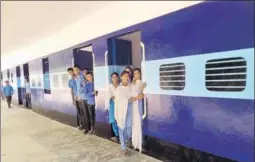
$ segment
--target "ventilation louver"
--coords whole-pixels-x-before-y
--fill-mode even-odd
[[[160,74],[160,88],[166,90],[183,90],[185,86],[185,67],[184,63],[174,63],[172,64],[165,64],[161,65],[159,70]]]
[[[206,66],[206,88],[211,91],[241,91],[245,89],[246,81],[246,62],[244,58],[240,57],[236,57],[234,58],[228,58],[211,60],[207,61]]]

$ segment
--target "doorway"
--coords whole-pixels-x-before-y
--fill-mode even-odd
[[[29,68],[29,67],[28,63],[24,64],[23,65],[23,71],[24,79],[23,83],[24,81],[24,86],[25,86],[23,90],[23,103],[24,107],[28,108],[32,108],[31,101],[31,92],[30,94],[30,95],[27,95],[26,92],[27,85],[28,87],[29,89],[30,87],[30,91],[31,91],[30,84]],[[28,86],[27,84],[26,81],[27,83],[26,79],[27,81],[28,79]]]
[[[17,66],[16,69],[16,76],[17,84],[18,98],[18,104],[21,105],[23,104],[22,92],[21,83],[21,71],[20,66]]]
[[[73,54],[73,65],[77,65],[82,69],[80,70],[88,69],[88,71],[93,73],[94,67],[94,58],[95,60],[91,44],[90,46],[81,47],[74,49]]]
[[[111,38],[110,37],[107,41],[108,53],[105,55],[106,65],[112,67],[108,70],[109,74],[116,72],[120,75],[121,73],[125,68],[125,67],[129,66],[134,69],[135,68],[139,68],[143,71],[145,70],[140,68],[142,68],[142,63],[145,59],[144,46],[142,42],[141,44],[141,31],[134,31],[136,32],[129,33],[119,36]],[[147,112],[146,106],[147,102],[145,97],[143,104],[144,107],[143,112],[143,119],[145,119]],[[109,78],[108,76],[109,80],[110,82],[110,76]]]

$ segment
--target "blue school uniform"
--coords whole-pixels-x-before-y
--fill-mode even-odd
[[[85,85],[84,89],[84,93],[87,100],[87,103],[90,105],[95,105],[95,100],[94,87],[94,83],[90,82],[87,82]]]
[[[70,80],[69,78],[68,84],[69,88],[71,88],[74,95],[76,95],[76,80],[71,78]]]
[[[80,74],[76,76],[76,80],[75,78],[76,84],[76,91],[75,96],[77,96],[82,100],[87,100],[84,93],[84,87],[85,79],[81,71]]]
[[[3,92],[5,97],[10,96],[12,96],[14,91],[12,86],[8,85],[6,85],[5,87],[4,85]]]

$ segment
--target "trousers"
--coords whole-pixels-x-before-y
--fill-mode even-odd
[[[12,96],[6,96],[7,104],[8,104],[8,108],[12,107],[11,106]]]

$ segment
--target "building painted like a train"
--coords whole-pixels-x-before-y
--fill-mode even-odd
[[[254,2],[225,2],[204,2],[110,33],[94,39],[85,41],[80,44],[12,68],[2,71],[2,80],[10,80],[15,89],[14,100],[17,104],[23,104],[24,77],[29,77],[32,90],[32,110],[39,113],[64,123],[75,126],[76,120],[76,112],[71,100],[66,69],[76,64],[89,69],[94,72],[95,88],[99,91],[96,101],[96,132],[98,136],[109,138],[112,134],[108,121],[108,113],[105,109],[105,100],[106,88],[109,83],[111,72],[120,72],[127,66],[138,67],[142,69],[142,78],[146,82],[144,112],[143,129],[145,143],[144,147],[147,153],[164,160],[174,158],[180,161],[191,161],[191,159],[198,161],[207,161],[211,160],[218,161],[230,160],[244,162],[254,162]]]

